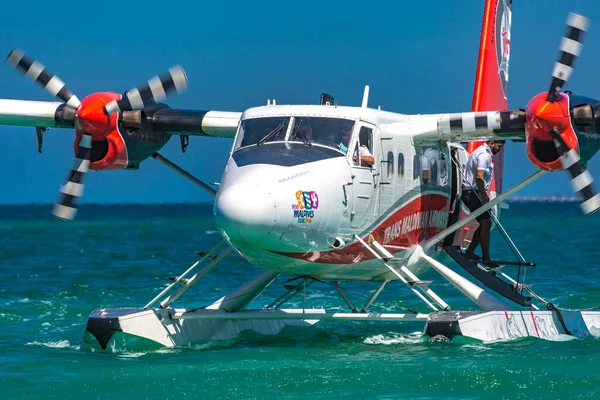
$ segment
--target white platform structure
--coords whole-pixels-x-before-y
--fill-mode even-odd
[[[433,312],[374,313],[368,310],[389,282],[382,282],[361,309],[355,306],[337,283],[331,282],[348,306],[350,312],[330,312],[325,309],[285,309],[281,307],[297,294],[307,289],[315,281],[299,278],[297,283],[284,286],[288,289],[277,299],[262,309],[247,309],[248,305],[254,300],[280,275],[276,272],[267,271],[211,304],[193,309],[173,308],[172,303],[233,251],[223,241],[209,252],[202,255],[201,259],[176,279],[143,308],[95,309],[89,317],[84,340],[105,350],[115,348],[116,341],[121,349],[134,350],[140,347],[184,347],[216,341],[235,341],[245,332],[261,335],[278,335],[286,327],[311,327],[323,320],[378,321],[394,324],[408,322],[420,322],[424,325],[423,333],[435,339],[463,336],[487,342],[511,340],[526,337],[564,341],[565,335],[580,338],[600,336],[600,311],[562,311],[540,298],[535,298],[548,309],[542,310],[519,292],[530,289],[516,282],[498,268],[492,271],[463,258],[455,248],[445,249],[460,265],[468,263],[466,270],[496,292],[513,291],[504,296],[515,304],[509,305],[427,255],[418,246],[414,256],[426,260],[431,267],[468,297],[482,311],[454,311],[429,288],[430,281],[423,281],[400,268],[392,267],[408,287],[414,291]],[[378,244],[363,242],[385,263],[392,265],[395,260]],[[467,268],[477,268],[481,273],[471,271]],[[206,264],[200,271],[195,272],[202,264]]]

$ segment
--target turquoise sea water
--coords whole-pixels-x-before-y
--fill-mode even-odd
[[[231,399],[342,398],[346,399],[449,398],[600,398],[600,339],[565,339],[554,342],[531,339],[489,344],[464,339],[441,343],[422,336],[420,324],[328,322],[312,330],[288,330],[276,338],[245,335],[235,342],[209,343],[189,348],[163,350],[102,352],[82,342],[88,314],[98,307],[143,306],[168,283],[167,277],[178,275],[197,260],[196,251],[207,250],[219,241],[208,205],[85,205],[74,223],[57,222],[50,215],[51,205],[0,206],[0,398],[79,399]],[[575,203],[527,203],[512,203],[501,219],[526,259],[539,265],[527,271],[527,281],[538,294],[564,308],[600,307],[600,215],[582,217]],[[203,305],[259,272],[236,255],[227,260],[182,298],[182,306]],[[402,285],[389,285],[373,310],[389,310],[401,307],[426,311]],[[343,304],[330,286],[316,283],[306,295],[296,298],[292,305],[325,306],[341,310]],[[422,278],[435,280],[432,286],[454,309],[473,308],[454,289],[432,273]],[[344,286],[359,305],[374,286],[365,284]],[[492,252],[496,258],[508,258],[511,254],[496,231],[493,237]],[[285,278],[278,279],[264,294],[268,300],[278,296]]]

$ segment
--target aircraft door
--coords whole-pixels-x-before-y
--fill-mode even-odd
[[[380,135],[378,143],[379,147],[380,159],[378,163],[380,167],[378,172],[379,182],[378,198],[379,210],[379,215],[386,215],[390,210],[397,198],[396,190],[400,183],[397,176],[397,162],[401,161],[396,157],[399,153],[396,141],[390,136]]]
[[[450,201],[449,216],[447,225],[448,227],[457,222],[461,217],[461,201],[463,168],[466,162],[465,152],[464,148],[448,145],[450,157],[449,170]],[[444,239],[444,246],[457,245],[462,247],[466,244],[465,240],[468,233],[468,227],[464,227]]]
[[[361,121],[357,125],[353,139],[349,147],[351,150],[351,156],[350,160],[353,180],[352,207],[350,226],[353,228],[366,228],[372,221],[374,217],[375,205],[377,200],[376,197],[377,172],[376,168],[377,162],[377,155],[374,148],[374,136],[375,126]]]

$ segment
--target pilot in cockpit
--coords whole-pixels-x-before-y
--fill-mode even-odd
[[[359,135],[358,152],[359,164],[363,167],[372,167],[374,164],[374,158],[369,150],[368,146],[369,142],[369,135],[367,130],[363,127],[360,131]],[[357,164],[356,153],[353,157],[353,161]]]

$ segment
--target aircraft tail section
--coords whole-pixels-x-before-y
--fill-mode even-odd
[[[507,94],[510,46],[510,34],[512,7],[512,0],[486,0],[480,45],[473,100],[472,111],[499,111],[507,109]],[[503,149],[494,158],[494,178],[491,185],[490,191],[502,193],[502,180],[504,156]],[[484,142],[470,142],[466,149],[470,153]]]

